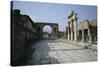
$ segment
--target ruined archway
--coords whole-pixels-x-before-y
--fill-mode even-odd
[[[52,32],[52,27],[48,25],[45,25],[42,30],[43,31],[43,35],[44,39],[48,39],[49,38],[50,39]]]
[[[42,30],[44,32],[52,33],[52,27],[48,25],[45,25]]]
[[[36,25],[36,29],[39,34],[40,32],[41,38],[42,40],[43,38],[44,32],[43,31],[43,27],[48,26],[49,26],[53,29],[52,30],[49,36],[50,36],[49,39],[57,39],[58,37],[58,24],[56,23],[47,23],[37,22]],[[47,33],[45,32],[45,34],[49,34]],[[39,29],[39,30],[38,31],[38,29]],[[48,35],[47,36],[48,38]]]

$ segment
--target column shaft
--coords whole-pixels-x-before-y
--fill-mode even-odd
[[[74,40],[77,41],[77,27],[76,29],[77,25],[77,21],[75,19],[74,24]]]
[[[68,22],[68,40],[70,40],[70,22]]]
[[[84,28],[82,31],[82,42],[84,42]]]
[[[92,43],[92,36],[91,35],[89,27],[88,29],[88,33],[89,43]]]
[[[71,22],[71,41],[73,41],[73,22]]]

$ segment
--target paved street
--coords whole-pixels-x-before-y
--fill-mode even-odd
[[[68,63],[83,62],[96,61],[97,59],[97,54],[93,51],[88,49],[84,49],[83,47],[76,46],[72,44],[68,43],[65,43],[58,40],[42,40],[36,43],[35,44],[32,48],[33,49],[35,49],[34,53],[32,54],[31,59],[30,58],[27,64],[32,64],[36,65],[41,64],[53,64],[64,63]]]

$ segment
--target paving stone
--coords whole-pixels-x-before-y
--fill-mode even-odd
[[[45,59],[40,61],[42,62],[39,64],[49,64],[49,59]]]
[[[64,63],[68,63],[81,62],[96,61],[97,59],[97,53],[94,52],[94,51],[87,49],[83,49],[83,47],[74,45],[76,43],[72,42],[74,43],[68,41],[64,42],[62,42],[58,40],[41,40],[43,41],[38,41],[40,42],[36,43],[34,48],[36,49],[32,57],[33,59],[30,60],[29,63],[36,64],[53,64]],[[80,44],[81,46],[81,43]]]

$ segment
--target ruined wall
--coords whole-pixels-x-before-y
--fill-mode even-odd
[[[22,15],[20,14],[20,10],[11,10],[11,65],[14,65],[12,64],[16,65],[18,60],[19,60],[24,51],[25,48],[31,46],[31,44],[37,41],[38,39],[38,33],[36,33],[35,28],[34,22],[30,19],[30,17],[26,15]]]
[[[43,37],[43,27],[47,25],[49,25],[52,29],[52,31],[49,38],[52,39],[57,39],[58,37],[58,32],[59,28],[57,23],[53,23],[43,22],[37,22],[35,23],[36,25],[36,29],[39,34],[40,32],[40,35],[41,39],[45,39]]]

